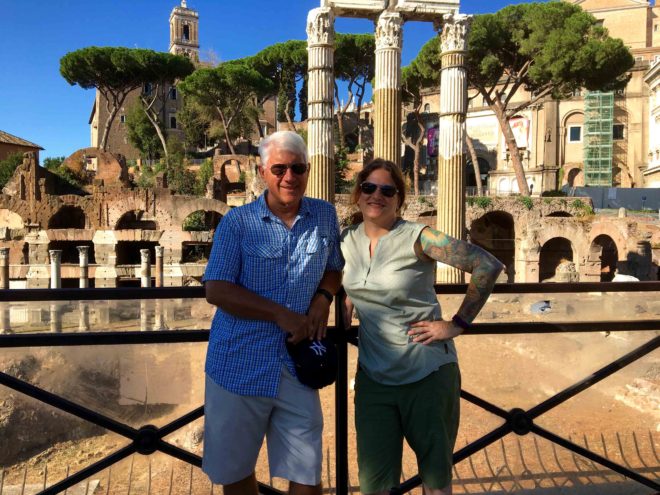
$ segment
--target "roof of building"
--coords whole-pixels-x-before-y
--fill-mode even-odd
[[[0,130],[0,143],[3,143],[40,149],[42,150],[45,149],[36,144],[8,133]]]

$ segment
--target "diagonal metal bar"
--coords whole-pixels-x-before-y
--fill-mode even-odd
[[[158,431],[161,439],[166,436],[196,420],[204,415],[204,406],[200,406],[192,411],[174,420],[170,423],[160,428]]]
[[[660,491],[660,484],[636,472],[622,466],[608,459],[585,448],[536,425],[532,425],[532,432],[554,443],[601,465],[626,477],[653,489]]]
[[[202,458],[197,455],[175,446],[162,440],[157,443],[156,449],[160,451],[173,457],[188,463],[192,465],[197,467],[201,467],[202,463]]]
[[[474,404],[491,413],[504,419],[508,419],[509,415],[509,412],[471,393],[461,389],[460,393],[460,397]]]
[[[90,422],[127,438],[133,440],[137,437],[138,431],[133,428],[92,410],[35,386],[5,373],[0,372],[0,385],[4,385],[10,388],[42,402],[66,412],[86,421]]]
[[[53,495],[62,492],[97,473],[115,464],[130,455],[135,453],[135,446],[131,444],[107,456],[95,463],[87,467],[51,486],[39,493],[39,495]]]
[[[533,419],[556,407],[581,392],[599,382],[656,349],[660,346],[660,336],[657,336],[648,342],[602,368],[582,380],[567,388],[527,411],[528,416]]]

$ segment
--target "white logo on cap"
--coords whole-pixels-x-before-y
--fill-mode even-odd
[[[322,356],[327,350],[325,346],[319,341],[315,341],[310,345],[310,349],[318,356]]]

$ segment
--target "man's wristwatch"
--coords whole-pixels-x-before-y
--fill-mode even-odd
[[[321,295],[326,298],[329,302],[331,304],[333,303],[334,297],[332,293],[325,289],[321,288],[320,288],[316,290],[315,295]]]
[[[471,324],[467,322],[457,314],[455,314],[452,318],[452,322],[456,324],[456,325],[464,330],[468,330],[471,328]]]

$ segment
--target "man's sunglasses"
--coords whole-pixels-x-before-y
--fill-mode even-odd
[[[372,194],[377,190],[375,189],[379,189],[382,195],[389,198],[393,197],[397,194],[398,190],[394,186],[390,185],[379,185],[369,182],[361,182],[360,187],[361,191],[366,194]]]
[[[308,169],[308,164],[304,163],[295,163],[293,164],[276,164],[271,166],[270,170],[273,175],[280,177],[285,175],[288,169],[291,169],[295,175],[302,175],[306,173]]]

